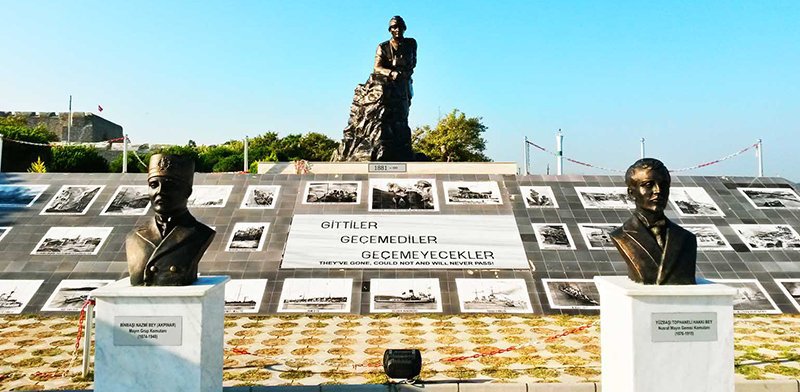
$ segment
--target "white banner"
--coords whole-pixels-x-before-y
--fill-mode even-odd
[[[510,215],[484,215],[478,216],[447,215],[294,215],[281,268],[347,268],[352,269],[375,268],[399,269],[403,268],[470,269],[525,269],[529,268],[515,219]]]

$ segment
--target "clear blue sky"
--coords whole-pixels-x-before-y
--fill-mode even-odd
[[[68,95],[74,95],[73,110],[95,112],[98,104],[104,106],[103,116],[123,126],[134,142],[213,144],[273,130],[281,134],[317,131],[339,140],[348,117],[353,88],[370,74],[376,44],[389,38],[387,23],[392,15],[401,14],[409,25],[406,35],[417,39],[419,46],[410,126],[434,124],[440,116],[457,107],[470,116],[480,116],[488,127],[488,156],[497,161],[522,161],[523,137],[553,150],[556,129],[564,129],[566,156],[601,166],[623,169],[639,156],[639,138],[646,138],[648,153],[676,169],[719,158],[764,139],[765,173],[800,181],[800,1],[687,1],[683,2],[519,1],[213,1],[1,1],[3,49],[0,64],[0,111],[67,111]],[[698,175],[755,175],[757,167],[753,150],[742,156],[692,173]],[[541,152],[532,153],[533,171],[540,173],[555,159]],[[565,173],[604,173],[567,163]]]

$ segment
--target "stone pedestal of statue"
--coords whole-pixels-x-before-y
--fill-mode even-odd
[[[230,278],[226,276],[206,276],[198,279],[193,285],[185,286],[131,287],[128,277],[91,292],[95,299],[95,391],[222,391],[224,302],[224,285]]]
[[[594,280],[600,295],[602,390],[617,392],[724,392],[734,392],[733,308],[732,301],[736,289],[699,280],[697,285],[644,285],[633,282],[624,276],[596,276]]]

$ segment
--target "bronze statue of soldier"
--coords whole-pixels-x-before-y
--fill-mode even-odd
[[[412,77],[417,61],[417,40],[403,36],[408,26],[401,16],[393,16],[390,21],[388,30],[391,34],[391,39],[379,44],[376,53],[373,71],[366,83],[357,86],[351,107],[349,120],[339,147],[333,154],[332,161],[407,161],[414,160],[414,155],[411,145],[411,132],[408,122],[409,110],[413,94]]]
[[[664,211],[668,201],[671,179],[669,172],[661,161],[651,158],[642,158],[629,167],[625,175],[628,195],[635,201],[636,208],[632,216],[620,227],[610,233],[611,239],[628,265],[628,277],[635,282],[651,285],[689,285],[696,284],[695,276],[696,266],[697,244],[696,236],[666,218]]]
[[[131,286],[180,286],[191,285],[197,278],[199,261],[214,238],[215,231],[197,220],[188,212],[187,203],[192,191],[194,171],[194,161],[190,158],[178,156],[156,154],[151,157],[148,170],[148,185],[150,200],[155,216],[144,225],[137,228],[126,237],[126,252]]]

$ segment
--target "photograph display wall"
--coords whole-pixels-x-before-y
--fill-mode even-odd
[[[520,191],[524,201],[526,208],[559,208],[558,203],[550,186],[520,186]]]
[[[791,303],[799,313],[800,311],[800,278],[796,279],[773,279],[777,284],[781,290],[789,299]]]
[[[549,306],[553,309],[599,309],[600,301],[599,293],[592,279],[542,279],[542,280]]]
[[[458,181],[444,181],[442,185],[444,189],[446,197],[446,204],[457,205],[502,205],[502,199],[497,182],[493,181],[480,181],[476,182]]]
[[[332,204],[359,205],[361,200],[361,181],[314,181],[312,182],[307,182],[305,186],[305,193],[303,199],[303,204]]]
[[[545,250],[572,250],[577,249],[566,225],[562,223],[531,223],[540,249]]]
[[[264,222],[259,222],[255,223],[249,222],[237,222],[234,227],[226,247],[226,251],[231,252],[253,252],[262,251],[268,229],[271,224]]]
[[[700,187],[672,187],[670,190],[669,200],[681,216],[724,216],[723,212],[704,189]]]
[[[225,303],[224,307],[225,313],[258,313],[260,308],[268,279],[232,279],[226,283],[225,288],[224,299]]]
[[[39,242],[31,253],[33,255],[97,255],[100,249],[114,228],[110,227],[51,227]]]
[[[40,213],[42,215],[84,215],[97,198],[105,185],[64,185],[55,194]]]
[[[622,226],[622,223],[610,224],[600,224],[582,223],[578,225],[582,236],[589,250],[617,249],[611,239],[610,232]]]
[[[574,187],[575,190],[582,204],[585,209],[635,209],[635,203],[627,196],[627,187]]]
[[[4,226],[0,227],[0,241],[2,241],[5,236],[12,230],[12,227],[8,226]]]
[[[131,215],[136,216],[141,215],[145,215],[148,211],[150,207],[150,198],[147,186],[122,185],[117,188],[109,201],[103,209],[100,215],[122,216]]]
[[[190,208],[221,208],[225,206],[232,191],[233,187],[232,185],[194,185],[192,189],[192,193],[188,200],[187,205]]]
[[[758,209],[800,209],[800,197],[792,188],[737,188],[741,192],[752,206]]]
[[[369,179],[369,211],[401,211],[406,210],[435,211],[439,210],[436,182],[432,179],[413,179],[393,178],[389,179]]]
[[[278,197],[280,190],[280,186],[274,185],[249,185],[246,191],[240,206],[241,209],[274,209],[277,203]]]
[[[532,313],[532,307],[526,284],[523,279],[460,279],[455,279],[461,312],[466,313]]]
[[[800,250],[800,237],[796,231],[789,225],[732,224],[731,227],[750,250],[757,251],[765,251],[784,248]]]
[[[710,281],[734,288],[737,290],[733,300],[734,314],[781,314],[780,310],[761,284],[755,279],[709,279]]]
[[[283,313],[346,313],[350,311],[353,279],[321,279],[287,278],[284,282],[277,311]]]
[[[32,206],[49,186],[50,185],[36,185],[21,184],[17,185],[0,185],[0,208],[26,208]]]
[[[370,313],[433,313],[442,311],[441,293],[438,279],[370,279]]]
[[[81,280],[65,279],[60,282],[41,310],[46,311],[71,312],[76,312],[80,311],[90,292],[114,281],[112,280]]]
[[[724,251],[733,250],[730,244],[717,227],[716,225],[710,224],[683,224],[682,227],[695,235],[697,239],[697,249],[700,251]]]
[[[29,302],[44,281],[42,280],[0,280],[0,314],[20,314]]]

